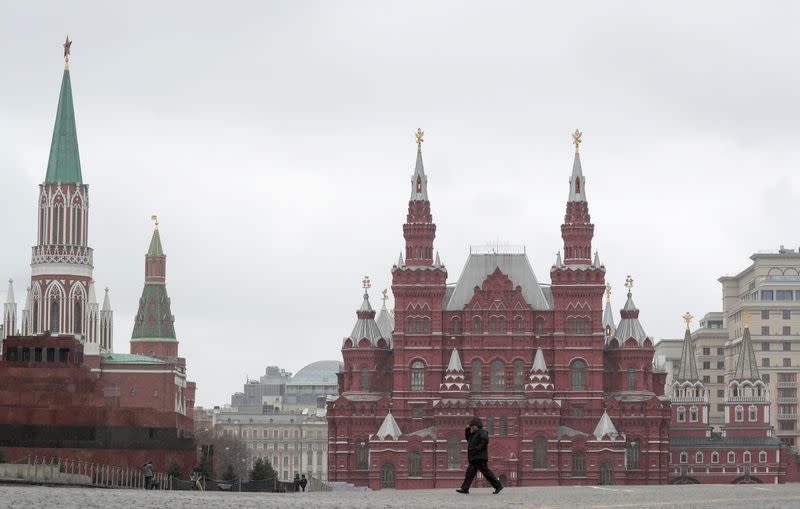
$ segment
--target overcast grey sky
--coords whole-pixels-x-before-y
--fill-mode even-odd
[[[570,2],[561,4],[524,2],[14,2],[3,0],[0,4],[0,155],[3,224],[0,274],[15,278],[18,300],[29,280],[30,247],[34,244],[37,186],[44,178],[62,72],[61,43],[68,32],[72,40],[72,81],[84,181],[91,186],[90,235],[98,287],[109,286],[115,314],[115,350],[126,352],[143,280],[143,257],[151,233],[150,214],[158,213],[168,262],[168,286],[182,353],[198,386],[197,404],[220,404],[269,364],[295,371],[317,359],[340,359],[341,340],[352,327],[361,298],[361,276],[373,277],[373,307],[403,246],[402,230],[415,154],[413,130],[425,129],[424,157],[437,236],[435,244],[453,282],[462,269],[471,244],[500,241],[526,245],[536,276],[545,284],[560,241],[573,150],[569,132],[583,129],[582,159],[597,247],[615,291],[614,308],[621,308],[625,274],[635,278],[634,296],[645,330],[656,338],[681,336],[684,311],[698,316],[721,307],[720,275],[744,270],[753,251],[798,246],[800,76],[796,2]]]

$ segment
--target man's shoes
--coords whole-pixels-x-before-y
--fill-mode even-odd
[[[501,484],[500,486],[495,489],[493,493],[494,495],[499,494],[503,487]]]
[[[455,491],[461,494],[469,494],[469,491],[461,488],[459,488]]]

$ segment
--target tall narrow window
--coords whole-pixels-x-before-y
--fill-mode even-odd
[[[544,318],[540,317],[537,317],[535,321],[535,333],[538,334],[543,334],[544,332]]]
[[[629,368],[627,372],[627,379],[628,391],[635,391],[636,389],[636,370],[633,368]]]
[[[455,334],[459,334],[461,331],[461,321],[459,317],[455,317],[452,321],[452,332]]]
[[[735,421],[740,422],[744,421],[744,411],[742,406],[736,406],[735,409]]]
[[[582,451],[578,451],[573,454],[572,475],[574,477],[586,477],[585,458],[585,453]]]
[[[81,244],[81,238],[82,234],[81,229],[81,221],[82,211],[78,205],[74,209],[75,213],[75,217],[74,222],[75,227],[74,244],[79,245]]]
[[[498,328],[496,332],[503,333],[507,332],[506,331],[506,321],[505,317],[499,317],[498,320]]]
[[[456,436],[450,436],[447,441],[448,470],[457,470],[461,468],[461,440]]]
[[[497,317],[493,316],[489,318],[489,331],[490,333],[497,332]]]
[[[505,374],[504,363],[500,360],[495,360],[491,365],[491,391],[501,391],[505,390]]]
[[[58,300],[53,300],[51,304],[50,315],[50,332],[54,334],[59,334],[60,319],[59,312],[60,312]]]
[[[369,466],[369,456],[368,443],[365,441],[358,441],[356,448],[356,470],[368,470]]]
[[[508,417],[504,416],[500,417],[500,436],[508,436]]]
[[[572,390],[584,390],[586,386],[586,382],[585,375],[586,365],[584,361],[579,359],[574,361],[573,362],[571,368],[572,386]]]
[[[408,464],[408,477],[422,477],[422,462],[421,453],[415,451],[409,453]]]
[[[415,360],[411,365],[411,391],[422,391],[425,389],[424,372],[424,363],[419,360]]]
[[[408,334],[413,334],[414,330],[413,329],[414,322],[412,318],[410,317],[409,316],[406,320],[406,331],[404,331]]]
[[[34,333],[38,333],[39,311],[39,303],[38,298],[35,298],[33,305],[33,309],[32,328]]]
[[[480,360],[476,359],[472,363],[471,386],[472,392],[478,392],[482,390],[482,364]]]
[[[514,320],[514,332],[517,333],[521,333],[523,328],[523,321],[522,317],[515,317]]]
[[[750,405],[748,411],[748,421],[751,422],[756,422],[757,420],[757,407],[754,405]]]
[[[537,436],[534,440],[534,446],[533,457],[534,463],[533,468],[540,469],[547,468],[547,439],[543,436]]]
[[[494,418],[493,416],[489,416],[486,421],[486,429],[489,436],[493,436],[494,434]]]
[[[477,317],[473,317],[472,322],[472,332],[475,333],[480,333],[481,331],[481,321],[480,317],[475,316]]]
[[[74,303],[73,316],[73,332],[76,334],[80,334],[82,331],[82,306],[80,300],[76,300]]]
[[[360,373],[360,391],[369,391],[369,372],[367,368],[361,368]]]
[[[630,440],[626,445],[626,464],[628,470],[638,470],[640,467],[640,444],[638,440]]]
[[[518,359],[513,362],[514,376],[514,390],[522,390],[524,387],[525,377],[523,360]]]

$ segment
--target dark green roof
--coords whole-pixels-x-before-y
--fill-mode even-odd
[[[166,364],[166,361],[143,355],[135,354],[111,353],[103,358],[103,363],[122,364]]]
[[[149,256],[164,256],[163,250],[160,238],[159,230],[156,228],[153,233],[147,254]]]
[[[50,183],[74,183],[81,184],[82,180],[72,95],[69,69],[65,68],[63,76],[52,140],[45,182]]]
[[[152,340],[175,341],[176,337],[174,329],[174,317],[171,312],[169,299],[165,284],[145,284],[136,317],[131,340]]]

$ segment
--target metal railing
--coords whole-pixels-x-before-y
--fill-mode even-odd
[[[116,466],[55,457],[40,456],[30,456],[14,463],[29,465],[27,476],[31,481],[39,478],[39,468],[49,468],[54,472],[70,476],[70,484],[95,486],[95,487],[139,489],[145,488],[145,480],[140,467]],[[162,473],[155,473],[152,480],[152,489],[167,490],[173,489],[173,476]]]

